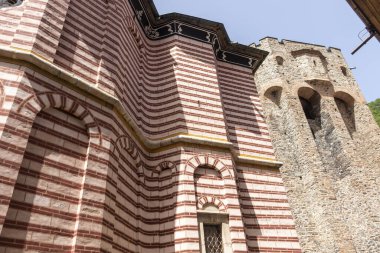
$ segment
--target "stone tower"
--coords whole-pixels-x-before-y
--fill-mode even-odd
[[[284,40],[280,42],[274,38],[264,38],[258,46],[252,46],[271,52],[255,74],[255,79],[269,127],[275,149],[276,158],[284,163],[281,171],[284,182],[288,190],[289,201],[296,221],[296,226],[303,252],[379,252],[380,244],[380,201],[379,197],[380,173],[380,132],[370,112],[355,80],[339,49]]]

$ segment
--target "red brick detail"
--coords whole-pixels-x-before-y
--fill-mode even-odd
[[[38,93],[31,95],[22,101],[17,110],[18,113],[24,114],[25,110],[29,110],[32,114],[31,118],[35,118],[38,112],[45,109],[51,108],[55,108],[66,112],[82,120],[85,124],[88,130],[90,136],[98,138],[101,146],[102,139],[101,128],[92,114],[91,111],[86,108],[80,101],[72,99],[63,93],[55,92],[38,92]]]
[[[124,150],[134,159],[136,163],[135,165],[137,169],[138,173],[138,175],[142,176],[144,175],[144,171],[142,162],[140,156],[139,151],[136,146],[136,145],[133,140],[129,137],[125,135],[121,135],[123,136],[119,136],[116,141],[116,148],[118,149],[119,153],[123,151]]]
[[[210,204],[215,206],[222,212],[226,212],[226,207],[222,200],[216,197],[212,196],[203,196],[198,198],[197,203],[198,209],[203,209],[205,206]]]
[[[216,170],[221,174],[223,179],[230,178],[235,178],[232,171],[232,168],[231,168],[227,166],[221,161],[218,158],[207,155],[198,155],[193,157],[187,161],[185,169],[185,173],[190,173],[188,174],[194,175],[194,172],[196,168],[204,166],[207,167],[212,168]],[[211,158],[213,159],[208,159]]]

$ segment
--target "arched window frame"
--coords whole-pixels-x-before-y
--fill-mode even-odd
[[[197,211],[199,231],[201,253],[207,253],[207,231],[207,227],[215,227],[219,231],[219,235],[221,240],[222,246],[221,250],[215,252],[232,252],[231,244],[232,244],[230,235],[229,226],[229,214],[225,212],[220,212],[218,206],[211,203],[208,203],[204,205],[202,210]]]

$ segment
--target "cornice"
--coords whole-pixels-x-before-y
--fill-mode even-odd
[[[152,0],[129,0],[130,3],[134,10],[137,19],[147,37],[152,40],[158,40],[175,35],[186,37],[212,45],[216,59],[228,63],[245,67],[250,68],[254,71],[259,67],[268,54],[268,52],[255,48],[231,42],[223,24],[216,22],[177,13],[172,13],[163,15],[159,15]]]
[[[201,136],[195,136],[183,134],[173,136],[160,140],[154,140],[147,138],[138,125],[134,121],[126,111],[119,99],[103,91],[96,87],[91,83],[68,71],[48,61],[41,56],[30,51],[18,48],[14,48],[0,47],[0,60],[11,63],[31,68],[42,73],[51,78],[54,78],[62,84],[73,90],[79,90],[89,97],[99,100],[115,111],[117,115],[123,119],[136,139],[147,151],[152,152],[161,148],[169,146],[178,143],[185,143],[208,146],[229,150],[236,161],[257,165],[263,165],[267,167],[276,168],[280,167],[282,164],[274,160],[264,159],[256,157],[245,157],[241,156],[235,151],[232,143],[228,141],[209,138]]]

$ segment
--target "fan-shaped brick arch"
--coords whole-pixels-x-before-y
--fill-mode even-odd
[[[116,147],[119,151],[120,152],[122,150],[126,150],[129,155],[135,160],[138,174],[141,175],[143,175],[143,168],[139,152],[135,144],[131,139],[131,138],[125,135],[121,135],[123,136],[119,136],[116,141]]]
[[[221,200],[218,198],[210,196],[201,196],[203,197],[199,197],[197,201],[197,205],[198,209],[205,209],[203,208],[207,205],[213,205],[217,207],[221,212],[226,212],[226,207],[222,200]]]
[[[92,140],[97,139],[99,140],[99,146],[102,142],[102,136],[99,124],[96,121],[94,117],[90,111],[78,101],[74,100],[66,95],[62,93],[52,92],[40,92],[32,95],[26,98],[18,107],[17,112],[21,114],[30,118],[34,119],[41,110],[51,108],[55,108],[66,112],[78,118],[84,122],[87,129],[89,135]]]
[[[154,173],[160,174],[163,170],[169,169],[171,170],[173,174],[177,172],[177,167],[173,162],[169,161],[164,161],[162,162],[155,168]]]
[[[205,155],[199,155],[193,157],[187,161],[185,169],[185,172],[190,174],[194,174],[195,169],[199,167],[204,166],[210,167],[215,169],[221,174],[223,179],[231,178],[235,178],[231,172],[230,168],[217,158],[211,156]]]

